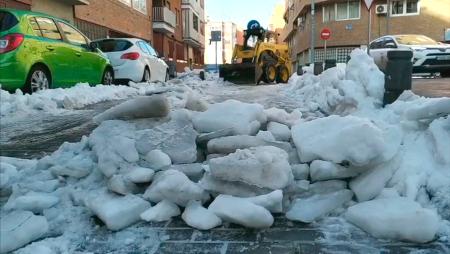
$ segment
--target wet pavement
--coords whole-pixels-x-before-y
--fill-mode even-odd
[[[412,85],[413,89],[412,88],[413,92],[419,95],[427,97],[450,97],[450,78],[414,78],[413,81]]]

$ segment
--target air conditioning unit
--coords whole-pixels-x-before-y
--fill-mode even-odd
[[[388,10],[387,6],[388,8],[387,4],[382,4],[380,5],[376,5],[376,14],[379,15],[383,15],[387,14],[387,8]]]

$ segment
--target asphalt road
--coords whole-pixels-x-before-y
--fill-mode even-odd
[[[450,78],[415,78],[413,79],[412,88],[413,92],[419,95],[427,97],[450,97]]]

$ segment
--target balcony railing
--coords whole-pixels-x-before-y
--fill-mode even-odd
[[[174,33],[176,25],[176,14],[166,7],[153,7],[153,29],[158,32],[167,33]]]
[[[177,26],[176,25],[176,14],[166,7],[153,7],[153,22],[163,22],[173,27]]]

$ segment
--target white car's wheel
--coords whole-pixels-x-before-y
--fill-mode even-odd
[[[143,74],[142,82],[146,82],[146,83],[150,82],[151,77],[150,70],[146,67]]]

